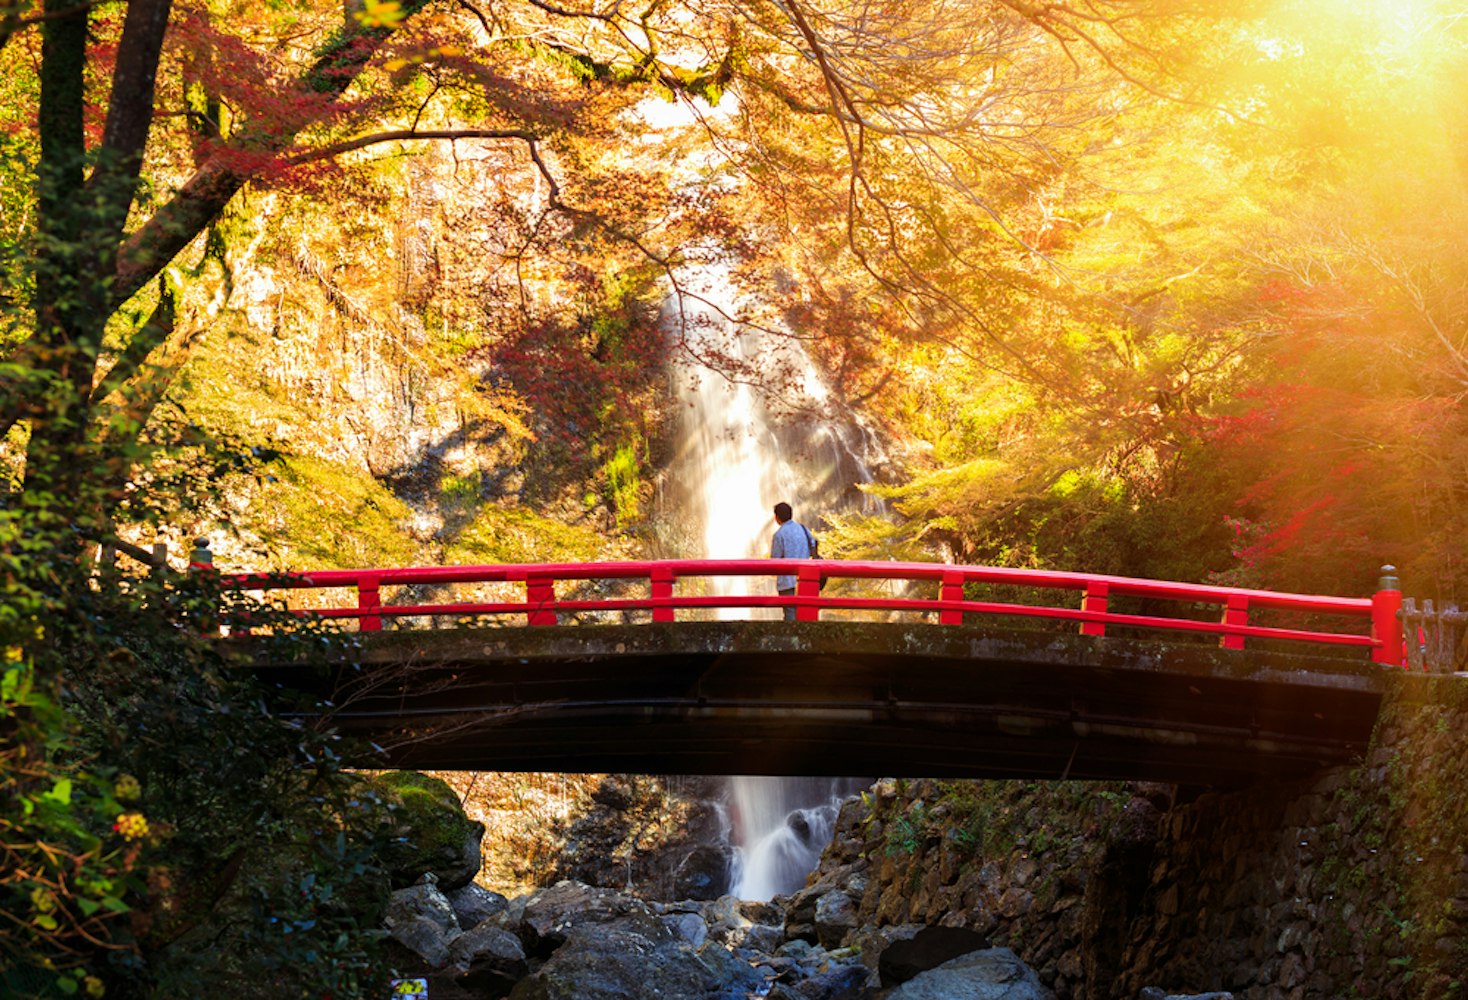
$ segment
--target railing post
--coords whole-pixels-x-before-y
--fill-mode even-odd
[[[1248,607],[1249,603],[1247,595],[1230,595],[1227,600],[1221,623],[1226,625],[1245,626],[1248,622]],[[1226,649],[1240,650],[1245,648],[1245,636],[1237,634],[1225,633],[1220,637],[1220,647]]]
[[[804,598],[818,598],[820,593],[820,573],[818,567],[806,566],[802,565],[797,572],[796,596]],[[796,610],[796,621],[819,621],[819,608],[814,606],[799,606]]]
[[[673,597],[673,586],[676,576],[671,569],[663,566],[652,567],[650,579],[651,596],[654,601],[669,600]],[[655,605],[652,610],[652,619],[655,623],[676,621],[674,607]]]
[[[1090,581],[1087,585],[1082,604],[1082,610],[1087,612],[1104,613],[1108,610],[1109,594],[1109,583],[1102,581]],[[1082,621],[1080,628],[1080,634],[1090,636],[1105,636],[1105,622]]]
[[[1402,595],[1394,566],[1387,565],[1382,567],[1378,590],[1372,597],[1372,636],[1379,644],[1373,649],[1372,658],[1373,662],[1400,667],[1404,666],[1404,631],[1399,617],[1402,603]]]
[[[962,573],[949,571],[945,571],[941,579],[939,597],[940,601],[960,601],[964,600],[963,579]],[[961,625],[963,621],[963,610],[950,610],[944,609],[939,611],[939,624],[944,625]]]
[[[118,575],[117,568],[117,549],[113,546],[102,542],[97,549],[98,579],[111,581]]]
[[[373,632],[382,630],[382,618],[379,612],[381,607],[379,578],[375,576],[367,576],[358,581],[357,588],[358,594],[359,632]]]
[[[209,547],[210,542],[206,536],[195,539],[194,546],[189,558],[188,569],[189,574],[212,574],[214,570],[213,557]],[[206,634],[219,632],[218,612],[216,608],[215,614],[203,616],[200,621],[200,631]]]
[[[531,607],[527,614],[528,624],[534,626],[553,626],[558,624],[557,615],[551,606],[555,601],[555,582],[552,578],[532,577],[526,579],[526,590],[527,602]]]

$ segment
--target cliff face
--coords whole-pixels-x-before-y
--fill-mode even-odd
[[[917,923],[969,928],[1018,952],[1060,996],[1093,1000],[1136,997],[1146,985],[1181,992],[1227,990],[1250,1000],[1361,997],[1458,997],[1468,969],[1468,807],[1461,780],[1468,753],[1459,736],[1468,720],[1468,684],[1463,679],[1398,675],[1388,694],[1370,755],[1358,767],[1335,769],[1304,783],[1268,785],[1174,803],[1170,789],[1158,786],[1003,782],[885,782],[843,811],[835,841],[792,912],[796,930],[842,894],[855,906],[850,941],[883,926]]]
[[[624,507],[634,508],[645,485],[659,411],[653,391],[660,373],[651,371],[626,394],[646,436],[631,435],[613,419],[621,411],[595,410],[622,357],[606,344],[628,314],[645,307],[631,291],[594,286],[572,295],[558,273],[517,271],[503,246],[504,203],[515,191],[495,162],[476,162],[471,170],[442,149],[382,165],[363,179],[352,203],[311,202],[283,192],[252,193],[221,223],[230,233],[217,265],[225,276],[190,287],[181,325],[192,329],[170,393],[189,418],[213,436],[268,457],[257,474],[218,482],[216,504],[189,522],[169,526],[176,551],[195,535],[211,535],[220,566],[266,570],[447,562],[551,561],[627,555],[627,544],[616,535]],[[567,413],[589,410],[614,414],[567,427]],[[583,362],[582,379],[561,379],[558,365]]]

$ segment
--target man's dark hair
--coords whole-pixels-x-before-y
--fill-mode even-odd
[[[774,507],[774,515],[777,521],[782,524],[789,521],[792,517],[792,509],[789,503],[785,502],[779,502]]]

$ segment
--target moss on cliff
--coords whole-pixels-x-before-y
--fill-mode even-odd
[[[262,484],[245,508],[242,526],[253,529],[284,564],[296,569],[341,567],[414,565],[421,558],[421,547],[411,534],[412,509],[364,471],[358,472],[343,466],[304,456],[290,456],[272,464],[273,479]]]
[[[483,507],[444,552],[445,562],[455,564],[580,561],[597,558],[607,548],[607,540],[601,533],[589,526],[566,525],[522,508]]]

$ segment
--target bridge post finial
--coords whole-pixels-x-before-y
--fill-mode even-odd
[[[208,537],[198,537],[194,543],[194,548],[190,554],[188,568],[189,574],[204,575],[212,575],[214,571],[213,559]],[[218,635],[220,628],[220,622],[216,614],[206,612],[200,615],[199,626],[204,635]]]
[[[1372,636],[1379,644],[1372,650],[1372,661],[1386,665],[1406,668],[1404,629],[1400,616],[1402,596],[1395,566],[1385,565],[1381,569],[1378,590],[1372,597]]]
[[[191,571],[209,570],[213,568],[213,555],[209,548],[210,540],[206,537],[200,537],[195,540],[193,549],[190,555],[189,566]]]

